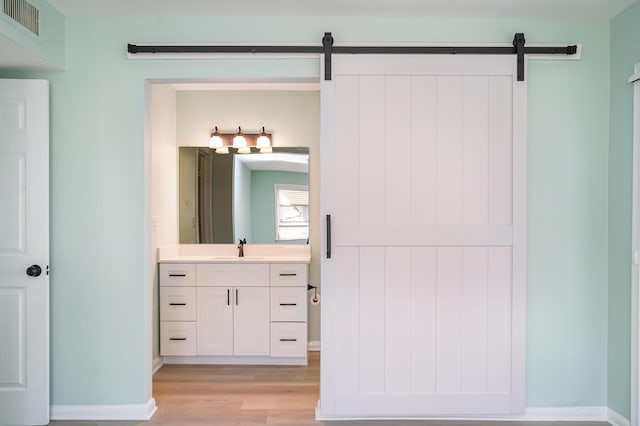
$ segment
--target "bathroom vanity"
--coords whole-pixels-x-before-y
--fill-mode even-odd
[[[310,249],[308,245],[248,245],[244,247],[244,256],[239,258],[237,246],[230,244],[196,245],[182,245],[158,249],[160,300],[160,351],[165,363],[204,364],[254,364],[305,365],[307,361],[307,290]]]

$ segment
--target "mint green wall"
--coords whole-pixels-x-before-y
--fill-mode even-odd
[[[640,3],[636,3],[611,20],[611,123],[609,157],[609,262],[608,375],[608,407],[629,418],[630,412],[631,312],[631,215],[632,211],[633,97],[633,86],[627,82],[635,64],[640,62]]]
[[[275,230],[276,226],[275,184],[309,185],[309,173],[284,172],[266,171],[252,171],[251,176],[251,198],[252,220],[253,238],[252,242],[263,244],[270,244],[277,243]],[[296,242],[286,242],[289,243],[298,243]]]
[[[527,405],[532,406],[579,406],[606,405],[607,239],[607,186],[609,43],[609,26],[607,22],[591,22],[582,24],[591,30],[576,32],[576,26],[569,25],[567,34],[563,36],[555,27],[547,26],[545,35],[553,39],[583,43],[583,59],[579,62],[559,62],[529,61],[529,187],[528,300],[527,352]],[[537,40],[539,36],[526,32],[527,40]]]
[[[41,58],[51,66],[47,68],[60,70],[64,68],[65,64],[65,17],[61,14],[45,0],[29,0],[39,11],[39,35],[37,36],[30,32],[0,11],[0,35],[4,35],[32,53],[36,56]]]
[[[319,77],[318,60],[273,59],[164,60],[126,60],[126,43],[224,43],[277,42],[319,43],[323,33],[330,30],[340,43],[375,42],[511,42],[514,33],[521,30],[532,43],[582,42],[585,51],[581,61],[530,61],[529,71],[529,264],[527,366],[527,405],[532,406],[601,406],[606,404],[607,293],[607,165],[609,121],[609,25],[607,21],[402,19],[364,18],[168,18],[71,18],[67,18],[67,70],[63,73],[21,74],[51,79],[52,119],[51,155],[52,259],[52,403],[57,404],[141,404],[150,398],[151,329],[150,272],[146,270],[146,248],[149,238],[144,160],[145,79]]]

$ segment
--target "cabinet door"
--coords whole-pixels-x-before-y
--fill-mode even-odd
[[[234,289],[234,355],[269,355],[270,337],[269,296],[269,288],[261,287],[242,287]]]
[[[233,355],[233,297],[231,288],[223,287],[199,287],[197,290],[197,355]]]

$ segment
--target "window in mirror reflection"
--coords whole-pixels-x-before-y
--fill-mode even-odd
[[[276,211],[277,220],[277,230],[276,237],[278,241],[308,240],[309,236],[309,192],[307,186],[291,185],[275,185],[277,212]]]

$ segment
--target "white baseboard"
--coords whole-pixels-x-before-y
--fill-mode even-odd
[[[527,407],[521,420],[532,421],[606,421],[607,417],[607,407],[601,407],[598,406],[594,407]]]
[[[609,421],[615,426],[631,426],[625,418],[614,412],[606,407],[527,407],[524,414],[514,415],[480,416],[441,416],[407,417],[337,417],[325,416],[321,411],[319,401],[316,410],[316,420],[321,421],[362,420],[444,420],[467,421],[515,421],[532,422],[536,421],[555,422],[584,421],[603,422]],[[626,421],[618,423],[617,420]]]
[[[260,356],[200,356],[164,356],[163,361],[165,365],[180,364],[199,365],[197,364],[210,365],[308,365],[308,356],[294,357],[282,357]]]
[[[128,405],[52,405],[50,413],[51,420],[148,420],[154,415],[157,410],[155,399],[151,398],[146,404]]]
[[[626,418],[612,409],[608,409],[607,412],[607,421],[613,426],[630,426],[630,421]]]
[[[152,364],[152,375],[153,375],[164,365],[163,358],[161,357],[157,357],[153,359]]]
[[[319,352],[320,350],[320,341],[309,341],[308,344],[308,351]]]

